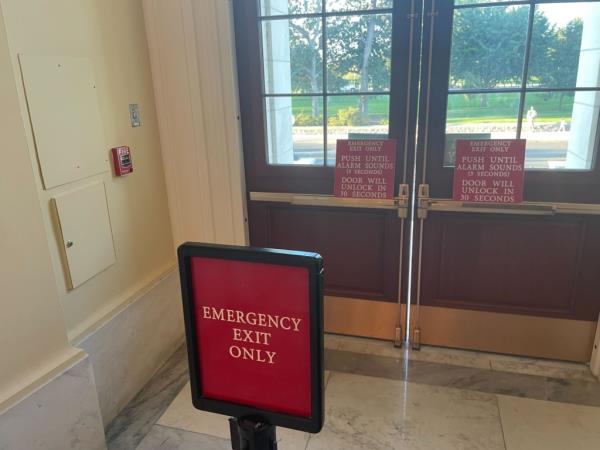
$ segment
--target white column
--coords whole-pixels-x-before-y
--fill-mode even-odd
[[[289,7],[288,0],[261,0],[262,7],[261,12],[265,15],[285,15],[289,14]]]
[[[231,3],[220,0],[144,0],[143,4],[155,94],[170,213],[175,245],[185,241],[196,241],[243,245],[247,242],[245,222],[245,191],[243,175],[240,128],[237,118],[239,112],[237,95],[238,91],[235,64],[235,48],[233,34]]]
[[[291,64],[289,40],[289,20],[269,20],[263,22],[263,51],[265,92],[274,93],[291,93]],[[273,164],[292,164],[294,160],[292,129],[293,125],[292,102],[290,97],[268,97],[265,107],[266,111],[266,128],[269,162]],[[271,0],[265,3],[264,10],[272,14],[288,14],[288,0]]]
[[[600,108],[600,92],[583,92],[579,91],[575,94],[566,164],[566,168],[573,169],[589,169],[593,160],[597,134]],[[600,82],[600,26],[600,4],[595,3],[586,5],[583,13],[584,23],[578,69],[577,86],[587,87],[598,86]]]

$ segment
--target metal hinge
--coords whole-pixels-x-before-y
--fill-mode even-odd
[[[398,210],[398,217],[401,219],[406,219],[408,216],[409,194],[409,184],[399,184],[399,193],[397,202]]]
[[[418,188],[417,203],[417,216],[419,219],[423,219],[427,218],[427,214],[429,207],[430,203],[429,190],[429,184],[420,184]]]

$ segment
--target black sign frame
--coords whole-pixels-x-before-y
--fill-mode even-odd
[[[235,417],[259,417],[269,424],[317,434],[322,429],[324,418],[324,399],[323,288],[323,261],[321,256],[316,253],[264,248],[260,248],[186,242],[178,247],[178,256],[185,327],[192,399],[193,406],[197,409]],[[308,268],[309,284],[309,297],[311,385],[311,416],[307,418],[204,397],[202,391],[194,309],[191,269],[191,262],[192,257],[202,257],[300,267]]]

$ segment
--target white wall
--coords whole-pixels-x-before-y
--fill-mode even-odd
[[[144,10],[159,122],[162,153],[165,169],[170,212],[175,244],[190,240],[243,245],[247,243],[245,220],[245,200],[238,112],[236,73],[232,29],[231,2],[219,0],[144,0]]]

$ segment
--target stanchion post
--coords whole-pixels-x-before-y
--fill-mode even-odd
[[[231,442],[232,450],[277,450],[276,431],[276,427],[263,421],[258,418],[229,418]]]

